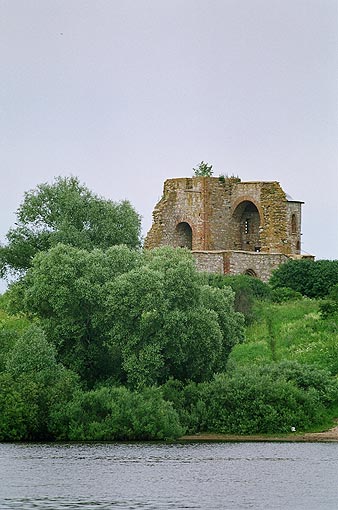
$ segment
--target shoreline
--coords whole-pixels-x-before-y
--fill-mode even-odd
[[[247,435],[200,433],[193,435],[186,435],[179,438],[179,441],[196,442],[202,441],[209,442],[338,442],[338,425],[327,431],[321,432],[297,434],[298,432],[286,435],[261,435],[263,434]]]

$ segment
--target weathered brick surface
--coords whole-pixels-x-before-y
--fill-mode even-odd
[[[301,226],[301,202],[287,200],[286,195],[278,182],[242,182],[237,178],[229,178],[222,180],[212,177],[195,177],[191,178],[168,179],[164,184],[163,196],[153,211],[153,224],[145,240],[145,249],[168,245],[177,247],[184,246],[192,249],[199,269],[215,272],[243,273],[249,270],[264,280],[268,279],[271,271],[291,255],[300,254]]]
[[[236,251],[231,250],[227,251],[192,251],[196,264],[197,268],[201,271],[225,274],[248,274],[252,276],[256,276],[267,283],[273,270],[277,268],[281,264],[287,261],[289,257],[283,254],[276,254]]]

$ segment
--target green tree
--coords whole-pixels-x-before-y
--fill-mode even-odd
[[[270,298],[271,290],[269,286],[257,278],[246,275],[232,275],[210,274],[205,274],[206,283],[212,287],[221,288],[225,288],[230,287],[235,294],[234,309],[243,314],[247,325],[254,321],[254,305],[257,300],[267,300]]]
[[[194,174],[194,176],[199,177],[203,176],[204,177],[211,177],[213,173],[212,169],[212,165],[209,165],[203,161],[202,160],[196,168],[193,168]]]
[[[280,266],[273,272],[270,283],[273,288],[287,287],[304,295],[311,298],[320,298],[328,295],[332,287],[338,284],[338,260],[320,260],[316,261],[303,259],[305,260],[291,260]]]
[[[215,370],[225,367],[227,358],[232,346],[243,339],[243,316],[233,311],[233,294],[230,289],[222,290],[207,288],[203,284],[203,280],[197,271],[191,256],[185,250],[165,248],[146,253],[143,265],[118,277],[112,282],[107,297],[107,312],[112,319],[111,326],[111,346],[118,346],[121,350],[123,366],[129,383],[133,387],[164,383],[170,376],[180,380],[192,380],[199,381],[211,378]]]
[[[48,343],[42,330],[42,329],[35,325],[31,325],[17,341],[8,355],[6,363],[6,370],[15,377],[25,373],[34,373],[36,374],[43,371],[51,372],[57,366],[56,357],[56,352],[55,347]]]
[[[140,218],[127,200],[117,203],[101,198],[82,185],[76,177],[59,177],[51,184],[39,184],[36,189],[26,192],[22,203],[18,209],[16,226],[7,233],[7,244],[0,247],[0,275],[3,277],[11,274],[20,275],[30,267],[34,256],[41,251],[46,251],[59,243],[67,244],[88,250],[95,248],[106,249],[113,245],[124,244],[132,248],[140,247]]]
[[[104,251],[97,249],[90,251],[83,250],[70,246],[58,244],[47,252],[38,253],[24,279],[13,285],[12,292],[20,294],[18,299],[26,312],[37,315],[48,338],[56,347],[59,359],[66,367],[75,371],[91,385],[97,380],[116,374],[119,364],[106,347],[107,333],[105,314],[108,285],[114,278],[137,265],[140,256],[138,251],[131,250],[125,246],[115,246]]]
[[[48,338],[56,347],[59,359],[66,367],[75,371],[91,387],[99,380],[111,378],[116,382],[127,382],[132,388],[162,383],[170,376],[183,380],[201,380],[210,379],[215,371],[223,369],[232,346],[243,339],[243,316],[233,310],[233,292],[229,289],[213,289],[205,286],[189,252],[181,249],[163,248],[143,253],[120,246],[113,247],[105,251],[99,250],[88,251],[64,245],[59,245],[36,256],[31,267],[24,278],[14,285],[12,291],[17,303],[23,303],[25,312],[37,315]]]
[[[23,333],[7,356],[6,371],[0,374],[0,440],[35,440],[52,439],[53,435],[50,427],[49,416],[54,406],[66,404],[78,387],[78,378],[73,372],[66,370],[56,360],[56,352],[54,347],[48,343],[42,329],[33,324]]]

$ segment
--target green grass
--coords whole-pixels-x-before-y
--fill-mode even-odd
[[[291,301],[280,304],[259,303],[255,311],[256,321],[247,327],[246,334],[246,339],[243,344],[235,346],[229,358],[229,363],[237,365],[268,363],[274,361],[292,360],[302,363],[313,364],[320,368],[326,368],[334,375],[338,375],[338,322],[333,318],[323,320],[319,312],[319,301],[305,299],[301,301]]]

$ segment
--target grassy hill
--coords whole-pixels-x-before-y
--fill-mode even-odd
[[[335,377],[338,373],[338,324],[335,317],[323,318],[320,309],[322,301],[318,300],[305,299],[275,304],[263,302],[255,303],[255,320],[246,329],[246,339],[244,343],[235,346],[230,355],[229,364],[235,364],[239,366],[264,364],[273,361],[282,361],[286,360],[315,365],[316,367],[329,370]]]

